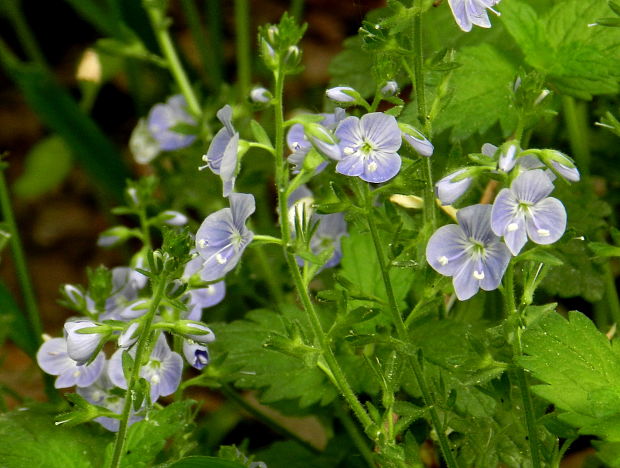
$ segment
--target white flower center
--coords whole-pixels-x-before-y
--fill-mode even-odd
[[[81,375],[81,371],[79,370],[77,370],[73,372],[73,377],[77,377],[76,378]]]
[[[377,163],[373,161],[369,163],[367,167],[368,171],[371,172],[371,173],[376,171],[378,167]]]
[[[226,263],[227,261],[227,259],[220,253],[218,253],[215,257],[217,262],[222,265]]]
[[[483,280],[485,277],[485,275],[483,271],[479,272],[476,270],[474,270],[473,275],[474,278],[478,280]]]
[[[513,232],[517,230],[519,226],[518,225],[517,223],[510,223],[509,225],[508,223],[507,230],[509,232]]]
[[[541,229],[543,228],[539,229],[538,228],[537,233],[542,237],[546,237],[550,236],[550,231],[546,229]]]
[[[445,256],[441,256],[437,258],[437,260],[440,264],[442,266],[446,266],[449,262],[448,258]]]
[[[159,375],[155,374],[150,378],[150,382],[155,385],[159,383],[161,379],[160,379]]]

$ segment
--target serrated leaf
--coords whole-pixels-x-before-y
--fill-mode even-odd
[[[53,468],[90,468],[94,466],[103,466],[103,454],[105,445],[112,440],[112,434],[102,430],[95,425],[82,425],[78,427],[66,427],[55,425],[54,420],[57,409],[43,406],[39,406],[0,415],[0,457],[1,465],[6,468],[40,467]]]
[[[62,138],[55,136],[51,136],[40,141],[30,150],[26,157],[24,172],[20,176],[15,182],[14,186],[14,190],[17,196],[28,199],[33,199],[45,194],[57,187],[67,176],[72,166],[73,159],[69,148]]]
[[[449,84],[452,95],[446,106],[441,110],[433,124],[436,133],[452,128],[450,135],[451,140],[462,140],[476,133],[483,133],[496,123],[500,123],[503,133],[507,134],[513,130],[516,123],[516,113],[511,102],[512,85],[516,76],[517,71],[514,65],[508,61],[491,44],[482,44],[472,47],[464,47],[456,58],[462,66],[452,72]]]
[[[168,440],[175,437],[177,441],[187,439],[182,437],[191,431],[191,406],[195,403],[190,400],[186,400],[173,403],[160,410],[151,411],[148,418],[133,424],[129,429],[125,447],[126,451],[122,458],[121,467],[136,468],[151,466],[156,457],[164,448]],[[106,455],[107,459],[112,455],[113,443],[106,448]],[[176,451],[181,447],[175,447]],[[190,446],[185,449],[189,450]]]
[[[612,344],[585,315],[576,311],[571,311],[568,320],[556,313],[550,313],[536,323],[523,334],[523,349],[525,355],[518,362],[545,384],[532,387],[534,391],[563,411],[559,416],[561,420],[581,429],[585,433],[607,437],[614,441],[620,441],[620,433],[617,429],[620,418],[620,354],[616,344]]]

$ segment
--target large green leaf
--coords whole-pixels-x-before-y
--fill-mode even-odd
[[[112,435],[94,425],[82,425],[78,427],[67,427],[55,425],[54,420],[57,410],[40,406],[0,415],[0,466],[7,468],[42,467],[49,468],[89,468],[103,466],[103,455],[105,445],[112,439]]]
[[[496,123],[500,123],[503,133],[507,134],[514,130],[516,123],[516,113],[511,101],[512,88],[517,72],[515,66],[510,62],[495,48],[489,44],[482,44],[472,47],[464,47],[458,54],[456,60],[461,66],[452,72],[452,76],[449,83],[450,87],[451,97],[434,122],[434,130],[438,133],[446,129],[453,128],[450,134],[451,140],[463,140],[476,133],[483,133]]]
[[[544,384],[532,387],[536,393],[554,404],[557,409],[561,410],[560,419],[580,429],[581,433],[597,435],[614,442],[620,442],[620,356],[617,343],[611,343],[586,316],[579,312],[571,311],[567,320],[553,311],[536,322],[523,334],[523,345],[525,356],[518,362]]]

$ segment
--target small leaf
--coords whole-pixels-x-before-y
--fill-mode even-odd
[[[257,142],[270,148],[274,148],[266,132],[262,126],[255,120],[251,120],[250,124],[252,133]]]

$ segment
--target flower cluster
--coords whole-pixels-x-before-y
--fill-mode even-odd
[[[443,226],[432,235],[427,246],[426,255],[428,263],[439,273],[452,277],[456,295],[461,300],[470,299],[479,289],[492,290],[497,288],[512,256],[518,255],[529,239],[536,244],[545,245],[554,243],[562,237],[566,228],[566,210],[559,200],[549,196],[554,188],[553,182],[557,174],[569,181],[579,181],[579,173],[570,158],[554,150],[520,150],[516,142],[509,141],[500,148],[487,144],[483,146],[481,155],[483,166],[462,168],[436,182],[436,194],[443,205],[453,204],[467,191],[476,176],[486,171],[501,175],[511,184],[497,194],[493,205],[474,205],[460,209],[457,213],[458,225]]]

